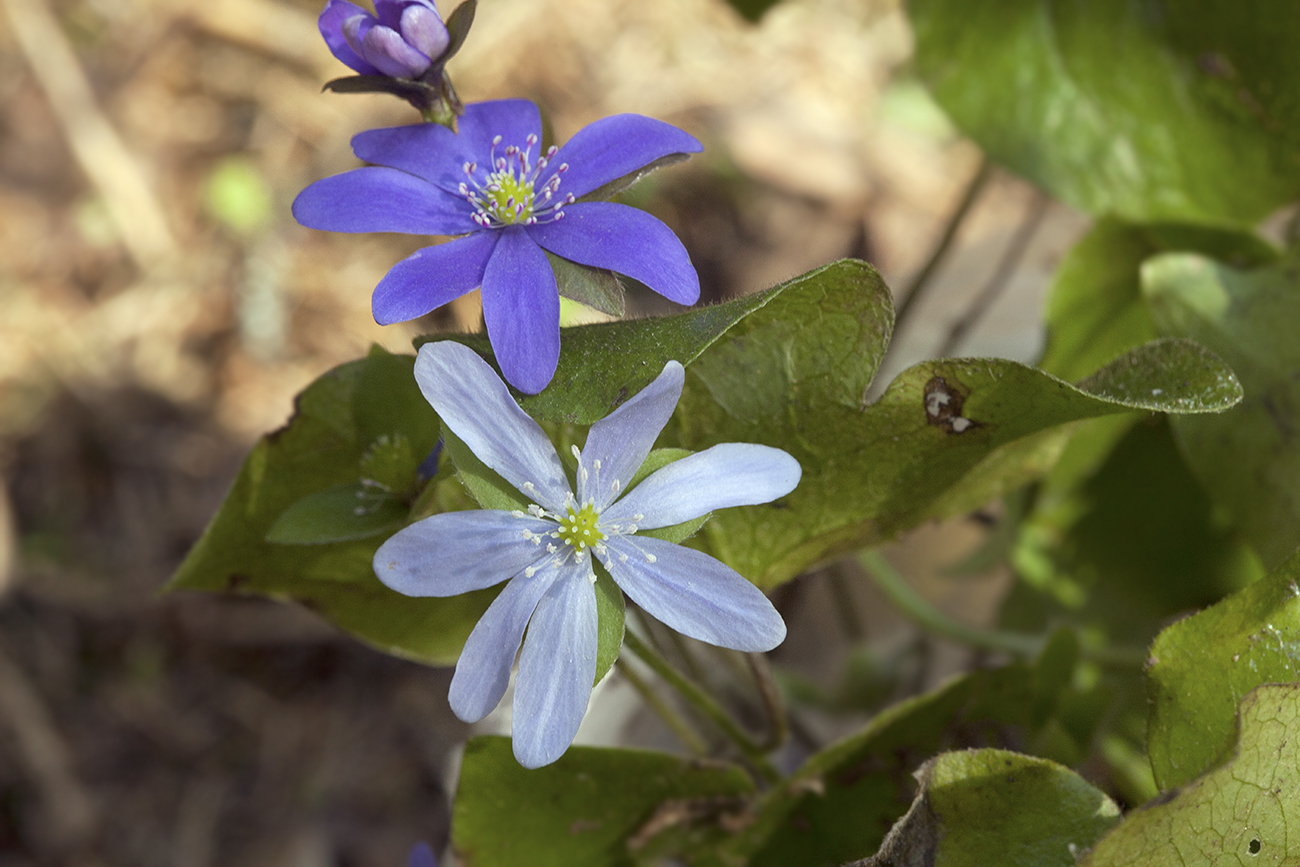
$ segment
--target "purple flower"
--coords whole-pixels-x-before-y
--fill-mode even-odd
[[[437,514],[399,531],[381,546],[374,557],[375,573],[384,584],[409,596],[454,596],[509,581],[470,634],[458,661],[449,694],[452,710],[469,723],[486,716],[501,700],[522,640],[513,710],[514,756],[530,769],[554,762],[568,748],[586,711],[597,666],[597,615],[593,555],[636,605],[675,630],[705,642],[744,651],[769,651],[785,638],[785,623],[762,592],[739,574],[705,554],[636,532],[688,522],[716,509],[768,502],[793,490],[801,476],[800,464],[782,450],[755,444],[720,444],[662,467],[629,490],[625,490],[675,408],[684,383],[684,367],[672,360],[652,383],[590,429],[583,449],[573,448],[578,462],[576,498],[553,446],[486,363],[467,347],[447,341],[421,346],[415,367],[417,382],[443,422],[485,464],[532,501],[527,511],[480,510]]]
[[[471,104],[460,121],[459,135],[434,123],[361,132],[351,143],[358,158],[376,164],[312,183],[295,200],[292,211],[299,222],[313,228],[347,232],[387,231],[463,237],[421,250],[396,265],[377,286],[372,302],[375,319],[383,325],[416,318],[480,286],[488,337],[507,381],[526,393],[537,393],[549,383],[557,366],[560,345],[558,286],[546,252],[583,265],[628,275],[677,303],[692,304],[699,298],[699,279],[682,244],[662,222],[637,209],[611,202],[582,200],[607,185],[673,155],[700,151],[702,147],[692,136],[658,120],[629,114],[607,117],[584,128],[560,149],[538,154],[541,122],[537,106],[521,99]]]
[[[375,0],[376,15],[346,0],[329,0],[319,19],[320,32],[336,58],[362,75],[417,79],[429,70],[446,52],[450,44],[450,36],[433,0]]]

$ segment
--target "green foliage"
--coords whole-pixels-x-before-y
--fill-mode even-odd
[[[660,443],[696,451],[722,441],[759,442],[784,448],[801,461],[805,476],[796,492],[773,504],[724,511],[707,524],[697,543],[763,587],[775,586],[825,556],[870,544],[967,503],[981,503],[1044,471],[1046,465],[1035,437],[1071,421],[1141,408],[1180,412],[1220,411],[1237,400],[1235,381],[1219,360],[1193,343],[1171,340],[1140,347],[1075,387],[1024,365],[998,360],[928,362],[903,373],[877,403],[863,408],[862,397],[885,352],[892,319],[888,290],[868,265],[845,260],[754,296],[645,323],[619,322],[566,329],[559,373],[553,386],[520,402],[568,438],[575,432],[564,425],[594,421],[640,389],[674,356],[690,365],[683,399]],[[410,599],[384,589],[372,575],[370,560],[382,537],[406,520],[471,506],[460,486],[485,508],[520,509],[529,505],[446,431],[442,433],[458,479],[440,476],[418,488],[415,467],[436,441],[441,426],[414,384],[410,359],[376,351],[368,359],[333,370],[305,391],[289,427],[258,444],[221,510],[174,578],[172,588],[249,592],[298,600],[375,645],[422,661],[451,662],[496,589],[454,599]],[[612,663],[623,615],[611,590],[603,602],[602,663]],[[702,520],[653,533],[677,542],[698,531]]]
[[[509,739],[493,737],[471,738],[466,747],[453,814],[453,845],[461,862],[486,867],[597,865],[604,867],[653,863],[660,857],[703,845],[725,833],[724,828],[742,820],[744,809],[754,790],[752,781],[739,768],[718,763],[693,761],[653,752],[572,747],[553,765],[526,771],[514,760]]]
[[[1235,733],[1235,755],[1223,766],[1172,792],[1170,797],[1129,815],[1080,862],[1081,867],[1122,867],[1129,864],[1144,867],[1195,867],[1228,864],[1294,864],[1300,861],[1300,841],[1293,831],[1300,823],[1300,798],[1296,797],[1297,770],[1300,766],[1300,684],[1269,684],[1254,689],[1242,699]]]
[[[1046,313],[1048,342],[1040,368],[1069,382],[1081,379],[1128,350],[1155,339],[1159,335],[1144,302],[1139,270],[1146,259],[1164,252],[1181,251],[1201,252],[1243,267],[1266,264],[1276,259],[1276,251],[1256,236],[1245,233],[1174,224],[1139,225],[1108,218],[1100,220],[1063,258],[1053,280]]]
[[[1193,472],[1218,503],[1224,505],[1268,566],[1276,566],[1300,545],[1300,419],[1300,315],[1300,270],[1294,260],[1253,270],[1243,270],[1194,254],[1167,254],[1148,261],[1142,268],[1143,290],[1160,333],[1193,338],[1222,356],[1239,376],[1247,397],[1241,405],[1215,419],[1177,419],[1172,422],[1179,445]]]
[[[1082,211],[1151,222],[1171,220],[1220,225],[1249,225],[1300,194],[1300,175],[1294,168],[1300,145],[1300,104],[1291,85],[1300,74],[1300,9],[1263,0],[1210,0],[1196,4],[1107,0],[1083,4],[1066,0],[1003,0],[974,4],[953,0],[911,0],[909,7],[916,34],[918,70],[955,122],[993,157]]]
[[[448,599],[410,599],[387,589],[374,577],[370,561],[382,538],[372,533],[375,514],[355,515],[355,504],[339,491],[358,490],[365,469],[375,470],[373,447],[401,436],[409,442],[409,473],[437,441],[438,420],[419,392],[411,372],[413,359],[375,351],[367,358],[338,367],[321,377],[297,398],[295,415],[288,426],[263,438],[250,454],[223,505],[170,583],[169,588],[255,594],[299,601],[363,640],[390,653],[431,663],[453,663],[474,623],[495,595],[491,590]],[[280,544],[267,537],[275,527],[280,538],[296,544]],[[301,519],[315,513],[314,528]]]
[[[1000,669],[976,672],[955,679],[930,693],[901,702],[879,713],[864,729],[812,756],[797,772],[767,794],[755,809],[755,821],[718,849],[719,864],[746,863],[759,867],[835,865],[873,853],[912,798],[911,772],[927,758],[945,749],[1014,743],[1043,730],[1054,713],[1064,683],[1046,681],[1035,667],[1015,664]]]
[[[908,814],[892,829],[879,854],[860,863],[860,867],[889,867],[901,864],[942,864],[946,867],[984,867],[991,864],[1024,867],[1074,867],[1077,853],[1091,846],[1119,821],[1119,808],[1107,796],[1067,768],[1052,762],[998,749],[945,753],[925,763],[916,774],[921,788]]]
[[[1300,551],[1262,580],[1195,615],[1178,622],[1161,632],[1151,648],[1147,683],[1151,701],[1148,748],[1157,783],[1163,790],[1179,786],[1219,765],[1234,742],[1236,700],[1263,683],[1300,681],[1300,583]]]

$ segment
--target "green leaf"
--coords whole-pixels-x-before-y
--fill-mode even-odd
[[[1150,651],[1148,687],[1151,702],[1147,751],[1160,789],[1178,787],[1217,766],[1234,743],[1234,716],[1238,697],[1265,683],[1300,681],[1300,551],[1262,580],[1195,615],[1175,623],[1159,634]]]
[[[1243,266],[1264,264],[1276,260],[1277,251],[1252,234],[1173,224],[1137,225],[1108,218],[1100,219],[1083,239],[1062,259],[1051,288],[1047,308],[1048,343],[1040,368],[1070,382],[1087,376],[1122,353],[1159,336],[1143,299],[1139,271],[1144,260],[1165,251],[1197,251]]]
[[[863,293],[887,293],[874,270],[862,263],[846,261],[828,265],[761,293],[667,317],[581,325],[564,329],[557,371],[550,385],[537,395],[513,394],[527,413],[539,421],[591,424],[602,418],[657,377],[669,359],[688,365],[739,320],[788,292],[800,293],[830,281],[850,283]],[[417,339],[417,346],[433,340],[454,339],[474,349],[495,366],[494,357],[485,335],[438,335]]]
[[[424,456],[416,454],[408,437],[400,432],[382,434],[368,446],[360,461],[361,478],[376,487],[399,495],[411,488],[417,482],[417,469]]]
[[[559,294],[610,316],[621,317],[625,312],[624,290],[614,272],[582,265],[544,251],[556,278]]]
[[[908,814],[892,829],[878,855],[858,863],[856,867],[889,867],[904,864],[942,864],[946,867],[986,867],[993,864],[1009,867],[1074,867],[1077,853],[1090,847],[1119,821],[1119,808],[1107,796],[1067,768],[1047,760],[998,749],[985,749],[945,753],[927,762],[915,773],[921,788]]]
[[[860,359],[887,327],[887,310],[865,305],[860,293],[829,284],[820,291],[787,295],[745,318],[690,366],[678,416],[681,444],[697,451],[725,441],[758,442],[784,449],[798,459],[805,472],[797,490],[773,504],[724,510],[705,526],[700,537],[708,550],[763,587],[776,586],[821,559],[878,542],[923,521],[993,499],[1044,473],[1065,441],[1052,442],[1050,429],[1075,421],[1142,408],[1174,413],[1221,411],[1240,399],[1231,371],[1212,355],[1189,341],[1156,342],[1126,354],[1076,387],[1020,363],[994,359],[926,361],[900,374],[877,403],[862,408],[862,394],[873,367]]]
[[[304,497],[289,507],[266,533],[266,541],[287,545],[313,545],[364,539],[395,530],[403,524],[410,508],[373,487],[360,484],[343,484]]]
[[[875,852],[890,826],[905,812],[914,792],[908,774],[928,758],[943,749],[1001,743],[1020,736],[1032,721],[1036,689],[1035,669],[1017,663],[1000,669],[976,672],[956,678],[930,693],[901,702],[877,714],[864,729],[812,756],[796,773],[769,792],[756,807],[754,821],[718,851],[720,863],[747,863],[754,867],[784,867],[793,863],[810,867],[833,867]]]
[[[753,793],[753,783],[738,767],[643,751],[571,747],[557,762],[536,770],[523,770],[512,756],[510,740],[497,737],[475,737],[467,742],[453,811],[452,842],[460,862],[483,867],[600,865],[606,867],[654,862],[687,844],[723,835],[725,826],[743,821],[745,807]]]
[[[381,539],[374,537],[353,541],[297,546],[277,544],[266,539],[273,526],[302,499],[343,485],[356,485],[365,451],[382,436],[400,434],[410,441],[412,462],[429,453],[438,437],[438,420],[420,394],[411,372],[414,359],[374,350],[369,357],[340,366],[322,376],[299,396],[294,416],[286,427],[263,438],[251,453],[216,516],[180,567],[168,588],[262,595],[300,602],[365,641],[389,653],[426,662],[446,664],[454,661],[470,630],[495,595],[494,589],[451,599],[409,598],[387,589],[374,577],[371,560]]]
[[[1296,798],[1297,770],[1300,766],[1300,684],[1264,684],[1243,697],[1233,737],[1236,752],[1228,763],[1132,813],[1097,845],[1080,863],[1081,867],[1197,867],[1230,864],[1292,865],[1300,862],[1300,840],[1294,832],[1300,825],[1300,798]]]
[[[1075,207],[1095,215],[1111,214],[1142,222],[1170,220],[1222,225],[1249,225],[1300,194],[1300,104],[1291,85],[1300,74],[1300,7],[1263,0],[1206,0],[1198,3],[1044,0],[996,0],[975,5],[956,0],[911,0],[909,6],[917,40],[916,66],[952,119],[993,157]]]
[[[1194,254],[1168,254],[1148,261],[1142,271],[1143,288],[1157,326],[1162,333],[1191,337],[1221,355],[1239,376],[1247,396],[1240,406],[1215,419],[1177,419],[1173,425],[1178,443],[1198,479],[1218,502],[1225,506],[1269,567],[1277,565],[1300,545],[1300,381],[1300,271],[1294,261],[1245,271]]]

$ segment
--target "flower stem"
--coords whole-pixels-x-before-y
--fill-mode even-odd
[[[858,553],[857,561],[896,607],[916,624],[936,634],[969,646],[1008,653],[1020,657],[1032,657],[1041,652],[1046,642],[1044,637],[973,627],[953,620],[925,600],[879,552],[871,550]],[[1139,648],[1085,646],[1081,648],[1081,657],[1104,665],[1118,667],[1140,666],[1147,655]]]
[[[707,756],[708,746],[704,739],[656,692],[649,685],[636,671],[621,658],[614,663],[619,672],[638,693],[655,714],[663,721],[683,745],[692,753],[698,756]]]
[[[629,630],[625,634],[625,646],[671,686],[691,705],[714,724],[741,752],[763,779],[771,784],[780,780],[780,774],[767,758],[762,748],[752,740],[715,700],[702,689],[679,672],[633,632]]]
[[[745,655],[759,695],[769,721],[769,731],[767,739],[758,746],[766,752],[771,752],[781,747],[787,739],[789,732],[786,709],[772,675],[771,668],[765,655],[751,652]]]

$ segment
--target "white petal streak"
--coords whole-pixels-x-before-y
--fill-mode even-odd
[[[782,618],[762,592],[738,573],[706,554],[661,540],[636,535],[612,537],[605,543],[606,553],[600,559],[616,582],[638,606],[674,630],[707,643],[743,651],[764,651],[772,649],[784,640],[786,629]]]
[[[509,578],[546,555],[545,540],[535,544],[523,535],[546,533],[556,529],[554,523],[530,517],[519,518],[508,512],[492,510],[472,510],[434,515],[399,531],[380,546],[373,559],[374,572],[382,583],[404,595],[448,597],[492,586]]]
[[[510,672],[527,624],[542,596],[554,582],[557,573],[551,569],[539,571],[531,577],[521,574],[512,579],[489,607],[471,633],[461,653],[449,691],[449,703],[456,715],[465,722],[475,722],[490,713],[500,701],[508,685]]]
[[[667,423],[679,400],[684,381],[684,369],[680,363],[670,360],[656,379],[608,416],[592,425],[582,452],[583,462],[589,473],[585,486],[580,482],[578,497],[581,503],[593,498],[597,512],[607,507],[627,486],[628,481],[638,470],[650,451],[656,438]],[[594,460],[602,461],[599,473],[594,468]],[[617,491],[612,488],[613,480],[618,480],[621,486]]]
[[[654,472],[603,514],[601,519],[616,523],[631,522],[637,513],[645,517],[634,522],[646,529],[669,526],[699,517],[717,509],[765,503],[791,492],[797,485],[801,476],[801,467],[795,459],[782,450],[757,444],[724,443],[679,460]]]
[[[594,681],[597,649],[597,611],[594,587],[588,579],[590,564],[585,560],[561,567],[559,575],[537,606],[530,623],[520,660],[513,707],[513,747],[516,758],[524,767],[534,768],[549,764],[559,758],[572,742],[587,708]]]
[[[517,404],[502,381],[487,363],[469,348],[451,341],[440,341],[420,347],[415,366],[415,376],[422,392],[439,416],[481,461],[534,501],[552,511],[562,511],[569,486],[554,448],[541,428]]]

